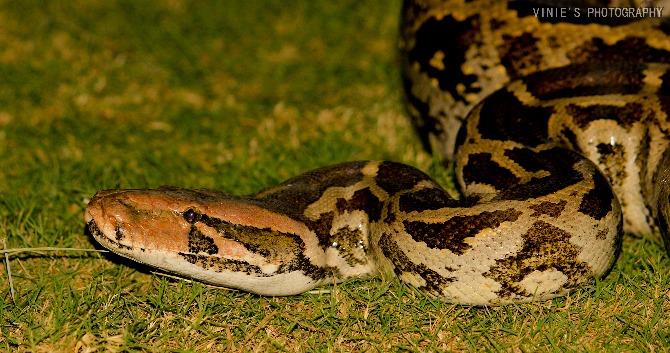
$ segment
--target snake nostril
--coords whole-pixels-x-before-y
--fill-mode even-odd
[[[198,214],[192,209],[189,209],[183,213],[183,216],[184,218],[187,222],[192,224],[196,222],[198,217],[197,218]]]

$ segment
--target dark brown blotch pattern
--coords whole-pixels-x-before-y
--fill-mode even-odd
[[[563,230],[543,221],[536,221],[522,237],[524,241],[523,247],[511,256],[498,260],[484,276],[492,279],[501,284],[501,289],[496,293],[502,298],[508,298],[516,295],[524,297],[531,297],[535,293],[528,293],[519,286],[519,282],[534,271],[545,271],[553,268],[567,276],[567,281],[561,289],[573,288],[591,280],[593,276],[590,266],[586,263],[578,260],[581,248],[569,242],[571,235]]]
[[[666,115],[666,121],[670,121],[670,69],[663,74],[661,78],[662,82],[661,86],[658,91],[659,99],[660,104],[661,108]],[[670,23],[670,21],[666,22]]]
[[[561,199],[561,201],[554,203],[548,201],[544,201],[530,206],[528,207],[533,210],[531,217],[537,217],[541,215],[546,215],[550,217],[555,218],[559,217],[565,208],[567,201]]]
[[[425,188],[420,190],[403,194],[399,198],[399,210],[406,213],[413,212],[418,212],[428,210],[435,210],[443,208],[449,208],[470,207],[475,205],[480,200],[475,197],[466,197],[458,200],[454,199],[446,192],[442,189],[438,188]]]
[[[533,177],[527,182],[516,185],[499,193],[495,198],[499,200],[527,200],[536,198],[554,193],[569,186],[573,185],[583,180],[582,175],[574,169],[576,163],[585,159],[572,151],[560,148],[553,148],[548,150],[534,151],[530,149],[518,149],[516,154],[508,154],[510,158],[521,166],[531,171],[538,171],[543,170],[548,172],[548,175],[541,177]]]
[[[614,199],[614,195],[609,184],[602,174],[597,172],[593,174],[594,187],[584,195],[580,204],[578,211],[595,219],[599,220],[606,216],[610,212],[612,211],[612,203]]]
[[[315,233],[319,241],[320,246],[324,249],[332,244],[330,232],[335,214],[334,210],[322,214],[315,220],[305,217],[304,212],[307,207],[321,198],[326,190],[333,187],[350,187],[364,178],[362,170],[369,161],[355,161],[322,168],[307,172],[286,181],[276,186],[266,189],[249,201],[261,207],[280,213],[305,224],[309,229]],[[375,217],[381,213],[381,201],[367,189],[355,193],[351,200],[337,199],[337,205],[340,211],[360,209]]]
[[[525,32],[523,34],[514,37],[509,35],[503,35],[503,43],[498,49],[501,62],[506,69],[509,76],[513,79],[527,73],[536,71],[542,63],[542,55],[537,45],[537,39],[531,33]]]
[[[336,202],[336,207],[339,213],[350,212],[357,210],[366,212],[370,221],[379,221],[383,204],[381,200],[371,192],[369,188],[365,188],[356,191],[350,199],[338,198]]]
[[[596,147],[598,154],[598,165],[611,181],[618,182],[625,180],[627,174],[625,169],[626,161],[626,152],[624,146],[621,144],[600,143]]]
[[[442,296],[442,290],[456,279],[452,277],[445,277],[421,263],[415,263],[409,259],[392,239],[390,234],[382,234],[379,241],[379,248],[383,254],[393,265],[393,270],[396,275],[400,277],[404,273],[411,273],[420,276],[426,283],[424,286],[419,288],[435,296]]]
[[[587,63],[546,70],[530,75],[524,78],[528,92],[540,99],[546,100],[559,98],[576,97],[611,94],[633,94],[639,92],[644,86],[644,73],[645,65],[632,63],[608,62],[607,64],[599,63]]]
[[[281,263],[277,273],[300,271],[314,279],[321,279],[337,273],[336,269],[316,266],[311,263],[305,254],[306,247],[304,242],[298,235],[274,230],[267,228],[259,228],[231,223],[217,218],[202,214],[199,222],[213,229],[224,238],[233,240],[243,245],[250,251],[259,254],[264,257],[270,262],[279,262]]]
[[[463,179],[466,185],[470,184],[479,183],[492,186],[498,190],[505,189],[520,182],[519,178],[506,168],[502,167],[495,161],[493,161],[490,153],[474,153],[468,156],[468,160],[462,170]]]
[[[652,137],[648,129],[645,129],[639,145],[635,159],[636,166],[638,167],[640,178],[640,183],[639,187],[646,199],[648,196],[649,190],[646,184],[647,177],[649,172],[648,165],[650,158],[651,148],[650,150]]]
[[[332,244],[332,242],[330,233],[334,217],[334,211],[330,211],[320,215],[320,217],[316,220],[312,220],[305,217],[301,221],[312,231],[316,234],[319,244],[324,250]]]
[[[581,128],[587,127],[591,122],[599,120],[610,120],[626,128],[630,128],[635,122],[642,122],[651,118],[652,112],[646,110],[640,103],[628,103],[622,106],[618,106],[598,104],[586,106],[581,106],[574,104],[569,104],[566,108],[567,113],[571,115],[575,123]]]
[[[546,163],[545,159],[541,158],[537,151],[527,148],[520,148],[516,147],[514,148],[505,150],[504,155],[520,166],[525,170],[531,172],[537,172],[543,170],[548,171],[551,166]]]
[[[487,139],[501,141],[513,141],[518,142],[524,145],[534,147],[548,141],[548,122],[554,110],[554,107],[537,107],[529,106],[523,103],[510,91],[503,89],[494,93],[485,99],[482,105],[479,115],[478,130],[482,138]]]
[[[211,255],[218,253],[218,248],[215,244],[213,238],[205,235],[200,231],[199,231],[195,225],[192,225],[189,232],[188,237],[188,246],[189,252],[193,254],[204,253]]]
[[[307,172],[293,178],[287,180],[282,183],[259,192],[260,197],[256,196],[248,202],[256,202],[261,207],[282,213],[294,218],[301,220],[304,211],[309,205],[318,200],[326,189],[333,187],[345,187],[350,186],[362,180],[363,176],[361,170],[369,162],[363,161],[354,161],[321,168]]]
[[[670,63],[670,52],[665,50],[651,47],[647,42],[645,38],[634,36],[629,36],[611,45],[606,44],[602,38],[595,38],[577,47],[567,54],[568,58],[573,62],[577,63],[588,62],[597,62],[606,64],[614,62],[633,63],[659,62],[664,63]]]
[[[568,147],[576,151],[580,151],[580,147],[577,138],[576,134],[573,131],[566,127],[561,130],[561,137],[564,143],[567,143]]]
[[[386,161],[380,164],[375,180],[378,186],[385,190],[390,196],[400,191],[413,188],[418,182],[426,180],[432,182],[432,179],[427,175],[421,171],[413,167],[399,163]]]
[[[450,93],[453,98],[462,100],[462,95],[480,90],[473,87],[477,79],[475,75],[463,73],[461,66],[465,61],[465,53],[470,46],[479,41],[479,16],[475,15],[462,20],[458,20],[451,16],[445,16],[439,19],[434,17],[424,22],[414,35],[415,41],[414,45],[407,54],[407,60],[411,63],[418,63],[423,71],[430,77],[435,78],[438,82],[440,89]],[[431,60],[439,50],[446,55],[442,61],[442,68],[436,67],[431,64]],[[466,87],[465,92],[460,92],[456,87],[460,84]]]
[[[416,241],[425,243],[429,248],[438,249],[447,249],[456,254],[461,255],[472,247],[463,240],[475,236],[485,229],[495,229],[505,222],[515,222],[523,212],[511,208],[504,210],[498,210],[490,212],[485,211],[475,215],[465,216],[454,216],[445,222],[439,223],[428,223],[421,221],[404,221],[403,224],[407,233]]]
[[[217,256],[212,256],[200,254],[187,253],[179,252],[178,254],[184,258],[188,262],[198,266],[206,270],[210,270],[216,272],[220,272],[227,271],[243,273],[260,277],[268,277],[273,274],[265,274],[258,266],[252,265],[244,261],[229,259]]]
[[[368,256],[358,256],[365,253],[366,255],[368,249],[364,246],[363,239],[366,236],[358,229],[353,230],[347,227],[345,227],[337,230],[333,236],[333,244],[337,244],[336,247],[341,257],[344,258],[348,265],[352,266],[363,265],[368,262]]]

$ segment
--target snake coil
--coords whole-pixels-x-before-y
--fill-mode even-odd
[[[197,280],[265,295],[294,295],[324,284],[387,272],[433,296],[453,303],[484,305],[543,300],[559,296],[609,273],[620,251],[623,232],[644,233],[660,231],[670,252],[668,225],[670,214],[670,23],[666,20],[649,18],[611,23],[602,20],[535,18],[527,2],[407,0],[403,7],[401,42],[404,81],[410,115],[427,148],[453,163],[462,198],[454,199],[425,173],[407,165],[384,161],[350,162],[311,171],[250,196],[238,197],[215,191],[166,188],[147,190],[108,190],[98,192],[88,205],[85,218],[93,237],[109,250],[139,262]]]

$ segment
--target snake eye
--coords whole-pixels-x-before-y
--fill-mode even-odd
[[[196,222],[198,217],[197,218],[198,214],[193,209],[189,209],[183,213],[183,216],[186,221],[191,224]]]

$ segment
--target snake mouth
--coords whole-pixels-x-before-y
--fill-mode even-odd
[[[127,245],[121,244],[118,240],[119,236],[123,235],[123,230],[118,226],[114,226],[114,237],[109,231],[109,226],[113,223],[106,215],[105,208],[105,204],[110,195],[113,195],[113,190],[105,190],[96,193],[87,206],[84,215],[84,219],[88,230],[95,240],[106,248],[113,251],[118,252],[117,249],[122,250],[132,250],[132,247]],[[114,238],[118,238],[115,242]]]

